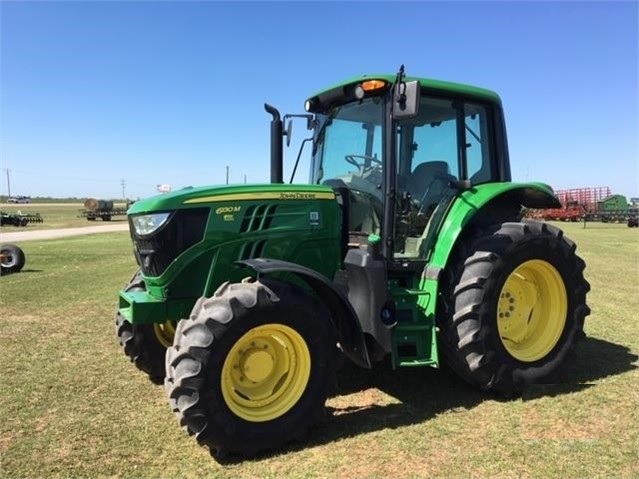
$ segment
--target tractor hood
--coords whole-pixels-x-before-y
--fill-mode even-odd
[[[166,194],[162,194],[137,201],[127,211],[128,216],[152,212],[172,210],[191,207],[204,206],[211,203],[234,201],[259,200],[299,200],[330,199],[334,198],[333,190],[327,186],[316,185],[268,184],[252,185],[189,187]]]

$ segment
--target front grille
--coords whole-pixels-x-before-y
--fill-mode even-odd
[[[130,222],[130,228],[135,247],[135,253],[137,261],[142,271],[145,276],[160,276],[174,259],[187,249],[202,240],[204,233],[210,209],[206,207],[180,210],[175,211],[165,225],[164,225],[149,238],[141,238],[136,235],[132,224]]]

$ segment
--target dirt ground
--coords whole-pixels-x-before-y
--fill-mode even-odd
[[[0,232],[0,241],[4,243],[21,242],[25,241],[42,240],[89,234],[123,231],[128,231],[128,223],[121,223],[117,224],[112,224],[95,226],[42,230],[38,230],[14,232]]]

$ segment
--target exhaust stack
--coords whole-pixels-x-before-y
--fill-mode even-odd
[[[283,123],[279,111],[274,107],[265,103],[264,107],[267,112],[272,115],[271,128],[271,183],[283,183]]]

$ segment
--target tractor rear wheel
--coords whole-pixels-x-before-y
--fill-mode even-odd
[[[23,251],[18,246],[11,244],[3,244],[0,248],[0,273],[3,275],[21,271],[25,263],[25,256]]]
[[[167,352],[165,386],[169,401],[181,424],[218,459],[230,453],[251,456],[260,451],[277,448],[291,440],[300,439],[321,414],[335,374],[336,343],[328,312],[319,301],[299,289],[285,283],[270,280],[254,281],[248,279],[240,283],[222,285],[211,298],[202,298],[196,303],[190,318],[179,321],[174,344]]]
[[[461,242],[449,267],[448,279],[443,286],[444,301],[438,316],[443,356],[449,366],[468,382],[485,390],[491,390],[508,395],[520,394],[525,384],[551,382],[572,350],[577,340],[583,337],[584,320],[590,311],[586,303],[586,295],[590,288],[583,275],[585,264],[575,253],[575,245],[563,236],[562,230],[533,220],[500,224],[485,233]]]
[[[116,336],[126,355],[136,367],[147,374],[153,383],[163,384],[165,373],[164,365],[166,349],[172,344],[176,324],[171,320],[164,323],[142,324],[133,325],[129,322],[118,312],[115,317],[116,327]],[[127,285],[124,291],[145,291],[145,285],[139,270]]]

